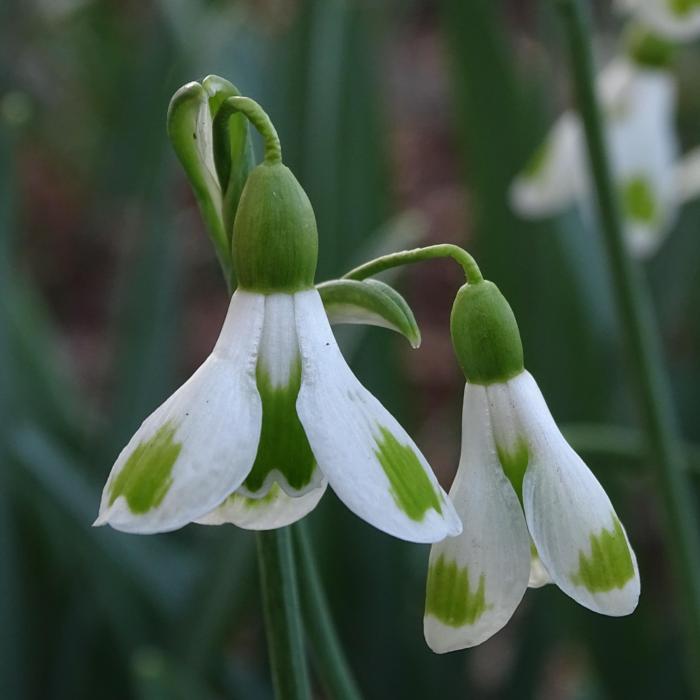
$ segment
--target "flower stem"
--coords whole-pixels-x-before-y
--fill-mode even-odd
[[[361,700],[361,695],[345,656],[335,628],[317,568],[305,523],[301,521],[293,526],[294,541],[299,564],[299,574],[301,599],[307,631],[318,662],[318,670],[329,696],[337,700]]]
[[[240,111],[253,124],[263,138],[265,150],[264,159],[266,163],[271,164],[282,163],[281,144],[276,130],[270,118],[258,103],[248,97],[238,96],[231,96],[219,108],[227,111]]]
[[[578,104],[585,130],[590,165],[596,192],[601,227],[603,231],[614,289],[626,339],[628,352],[650,452],[657,467],[657,479],[665,507],[669,542],[678,581],[684,596],[690,666],[696,691],[700,691],[700,665],[696,662],[700,657],[700,540],[691,484],[686,472],[669,382],[665,372],[658,331],[651,310],[649,291],[637,268],[628,257],[624,246],[623,229],[606,149],[604,132],[595,92],[590,43],[586,22],[579,0],[557,0],[568,35],[570,58]]]
[[[463,249],[458,246],[450,244],[438,244],[406,251],[390,254],[365,263],[351,270],[343,276],[343,278],[361,280],[397,266],[416,263],[432,259],[450,257],[461,265],[469,284],[475,284],[484,280],[476,262],[472,256]]]
[[[257,541],[261,584],[271,670],[276,700],[310,700],[310,690],[304,646],[293,549],[289,527],[275,530],[257,532]]]

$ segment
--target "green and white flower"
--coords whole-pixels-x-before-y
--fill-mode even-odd
[[[410,541],[434,542],[461,531],[460,520],[417,446],[390,413],[360,383],[345,362],[333,335],[320,293],[313,285],[317,256],[317,232],[311,203],[293,175],[282,163],[276,132],[258,105],[245,98],[232,97],[228,107],[250,111],[266,139],[266,161],[250,173],[237,206],[232,241],[232,260],[239,286],[232,297],[223,328],[212,353],[190,379],[147,418],[118,457],[104,489],[97,522],[128,532],[151,533],[173,530],[194,521],[206,524],[233,523],[249,529],[272,529],[292,523],[313,509],[329,484],[350,510],[385,532]],[[344,282],[324,287],[330,308],[355,322],[363,319],[398,329],[416,343],[419,339],[410,310],[396,293],[379,283]]]
[[[656,32],[671,40],[678,41],[688,41],[700,36],[700,0],[620,0],[619,4],[623,10],[633,14],[637,20],[643,23]]]
[[[517,327],[507,302],[490,282],[465,287],[458,296],[452,315],[453,343],[467,380],[464,397],[461,458],[450,496],[463,523],[463,534],[433,545],[430,555],[424,624],[425,637],[432,650],[441,653],[478,645],[500,630],[512,616],[528,587],[537,587],[551,581],[580,604],[596,612],[617,617],[634,611],[640,591],[637,563],[626,534],[604,489],[560,433],[532,376],[522,367],[522,352]],[[486,361],[480,352],[487,345],[494,349]],[[488,317],[497,319],[479,323]]]
[[[681,204],[699,195],[695,160],[678,159],[678,145],[674,126],[676,95],[675,81],[667,70],[638,64],[626,59],[613,61],[601,74],[597,83],[607,129],[607,143],[630,251],[638,257],[648,257],[657,251],[674,224]],[[582,125],[577,112],[566,112],[559,119],[527,167],[515,180],[511,189],[511,205],[523,217],[536,219],[560,213],[577,204],[586,217],[591,217],[592,197]]]

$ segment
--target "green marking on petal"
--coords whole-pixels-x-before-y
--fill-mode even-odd
[[[621,192],[623,209],[626,217],[632,221],[650,224],[656,220],[658,211],[655,195],[651,184],[648,178],[643,175],[636,175],[627,179],[622,183]]]
[[[542,173],[551,154],[552,146],[552,142],[550,138],[547,138],[540,144],[533,154],[523,170],[523,175],[527,178],[536,178]]]
[[[375,453],[390,483],[391,493],[398,507],[411,519],[417,521],[423,520],[426,512],[431,508],[442,514],[440,499],[414,450],[410,446],[401,444],[389,430],[384,427],[379,426],[381,438],[376,441],[377,447]]]
[[[497,455],[504,472],[510,481],[522,505],[522,488],[524,476],[529,462],[529,451],[526,443],[523,439],[518,439],[513,450],[508,450],[497,444]]]
[[[262,498],[252,498],[244,495],[238,492],[233,492],[224,502],[232,505],[239,503],[249,509],[255,509],[264,505],[269,505],[277,499],[281,493],[281,489],[278,483],[273,483],[267,493]]]
[[[263,414],[261,436],[255,463],[244,484],[252,494],[261,489],[269,473],[276,469],[282,473],[291,487],[298,490],[308,485],[311,481],[316,465],[309,443],[296,411],[296,402],[301,383],[301,363],[297,356],[292,366],[287,386],[273,386],[268,373],[258,363],[257,374],[257,385],[262,401]]]
[[[689,14],[694,10],[700,8],[700,0],[667,0],[667,5],[672,13],[680,17],[684,17]]]
[[[586,556],[583,551],[579,551],[579,571],[571,575],[571,580],[575,585],[584,587],[592,593],[609,591],[616,588],[621,589],[628,581],[634,577],[634,567],[628,543],[621,525],[617,517],[613,514],[613,531],[603,528],[598,535],[591,533],[590,538],[591,552],[590,556]]]
[[[474,624],[491,606],[486,604],[485,597],[485,582],[484,573],[480,575],[478,585],[475,591],[471,590],[470,585],[468,567],[460,568],[455,561],[447,562],[443,553],[431,566],[428,573],[426,595],[426,614],[432,615],[448,626],[457,627]]]
[[[109,487],[109,505],[111,506],[120,495],[124,497],[132,513],[142,514],[160,505],[172,484],[171,472],[183,445],[174,441],[175,427],[167,421],[149,440],[138,444],[129,457],[120,471],[115,477]]]

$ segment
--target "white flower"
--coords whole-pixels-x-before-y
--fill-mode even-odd
[[[412,541],[433,542],[461,531],[461,522],[416,445],[386,409],[362,386],[344,361],[333,335],[318,292],[313,288],[290,293],[261,293],[239,289],[233,296],[223,329],[211,355],[184,385],[147,418],[117,459],[105,487],[96,525],[107,523],[119,530],[142,533],[169,531],[193,521],[210,524],[229,522],[251,529],[267,529],[285,526],[313,510],[328,484],[353,512],[387,533]]]
[[[598,89],[606,125],[607,144],[630,252],[640,257],[646,257],[656,252],[675,222],[679,207],[684,201],[700,194],[698,166],[692,162],[678,161],[678,146],[674,127],[676,92],[672,76],[666,70],[646,68],[621,59],[611,63],[599,76]],[[516,178],[511,189],[511,204],[523,217],[538,218],[559,213],[575,203],[588,215],[592,206],[592,195],[583,130],[578,113],[566,112],[559,119],[527,168]]]
[[[693,39],[700,35],[700,2],[696,0],[619,0],[619,4],[623,10],[634,14],[638,20],[665,37],[677,41],[685,41]]]
[[[430,556],[424,624],[425,637],[431,649],[440,653],[477,645],[492,636],[507,623],[529,586],[539,586],[551,580],[580,604],[596,612],[616,616],[629,614],[637,607],[640,585],[636,560],[624,530],[602,486],[561,435],[532,376],[525,370],[507,381],[484,384],[467,383],[464,398],[462,450],[458,473],[449,494],[465,527],[461,535],[433,545]]]

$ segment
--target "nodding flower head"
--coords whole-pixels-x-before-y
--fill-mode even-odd
[[[435,652],[445,652],[477,645],[492,636],[508,622],[529,585],[535,587],[551,581],[580,604],[600,613],[617,616],[631,613],[636,608],[640,587],[636,560],[624,529],[601,485],[560,433],[532,376],[514,361],[522,358],[522,348],[510,307],[493,284],[486,294],[460,292],[452,317],[454,348],[467,378],[463,404],[462,447],[457,475],[449,494],[464,525],[462,534],[431,546],[424,624],[426,640]],[[489,345],[495,346],[486,371],[470,347]],[[486,297],[492,314],[506,322],[479,321],[485,306],[481,299]],[[469,310],[470,299],[484,308]],[[463,336],[475,336],[467,343]]]
[[[147,418],[118,457],[105,486],[96,525],[106,523],[126,532],[149,533],[173,530],[193,521],[209,524],[229,522],[251,529],[270,529],[293,523],[314,508],[329,484],[350,510],[385,532],[407,540],[430,543],[461,532],[460,520],[417,446],[390,413],[359,382],[342,357],[314,281],[317,253],[316,225],[310,201],[290,171],[282,163],[276,134],[259,107],[245,98],[229,98],[260,121],[268,136],[265,162],[250,173],[236,212],[232,249],[233,262],[239,285],[232,297],[224,325],[212,353],[190,379]]]

